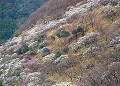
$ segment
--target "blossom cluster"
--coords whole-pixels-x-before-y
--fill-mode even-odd
[[[28,68],[35,69],[39,67],[39,61],[36,59],[30,59],[32,60],[28,60],[27,63],[26,62],[24,66]]]

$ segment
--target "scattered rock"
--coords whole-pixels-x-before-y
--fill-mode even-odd
[[[44,48],[42,52],[42,57],[43,57],[49,54],[50,52],[51,51],[47,48]]]
[[[83,68],[84,69],[90,68],[89,67],[86,63]]]
[[[91,64],[88,66],[93,67],[94,67],[94,64]]]

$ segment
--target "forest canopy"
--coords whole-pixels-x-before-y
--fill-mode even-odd
[[[0,0],[0,41],[3,40],[10,39],[8,38],[12,37],[13,33],[24,23],[31,13],[41,6],[44,2],[49,1],[47,0]]]

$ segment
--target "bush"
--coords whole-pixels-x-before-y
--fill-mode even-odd
[[[30,52],[30,55],[36,55],[36,53],[33,49],[32,47],[29,48]]]
[[[61,54],[60,52],[56,52],[54,59],[55,60],[62,55]]]
[[[17,51],[15,52],[19,55],[25,53],[28,51],[29,51],[29,49],[27,45],[25,46],[24,46]]]
[[[30,52],[30,55],[36,55],[36,53],[37,52],[34,51]]]
[[[66,53],[68,52],[69,48],[67,47],[63,49],[63,52]]]
[[[22,51],[21,47],[18,51],[15,52],[19,55],[23,53],[20,51]]]
[[[83,32],[83,29],[80,25],[77,29],[77,34],[79,32]]]
[[[52,38],[50,39],[55,40],[55,37],[53,36],[50,37]]]
[[[20,72],[16,72],[16,75],[17,77],[20,76]]]
[[[73,30],[72,33],[74,35],[78,34],[77,33],[77,30]]]
[[[56,36],[60,38],[63,37],[67,37],[71,34],[67,31],[63,31],[61,32],[56,34]]]
[[[15,37],[18,37],[20,34],[21,33],[17,31],[14,33]]]
[[[29,48],[30,52],[33,51],[34,51],[32,47]]]
[[[21,51],[22,54],[28,52],[26,51],[30,51],[29,50],[28,46],[24,46]]]
[[[35,40],[38,42],[42,42],[43,40],[43,36],[42,35],[40,36]]]
[[[57,33],[56,36],[60,38],[60,33]]]

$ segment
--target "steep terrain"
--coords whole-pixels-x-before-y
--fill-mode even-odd
[[[25,31],[17,37],[12,38],[5,43],[0,46],[0,77],[1,75],[0,82],[1,86],[120,86],[120,59],[119,55],[120,49],[120,11],[120,0],[87,0],[85,3],[81,1],[73,6],[69,6],[67,11],[59,18],[50,20],[45,23],[40,23],[42,22],[36,20],[36,25],[32,28],[27,31]]]
[[[62,18],[62,16],[65,12],[67,9],[67,7],[71,6],[75,6],[75,4],[81,1],[85,1],[84,2],[87,0],[49,0],[48,2],[38,9],[33,13],[32,13],[26,22],[20,27],[18,31],[21,32],[27,29],[27,30],[34,26],[37,22],[44,23],[49,22],[49,21]]]

